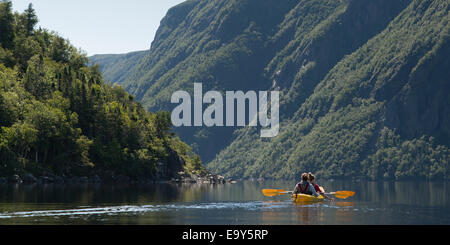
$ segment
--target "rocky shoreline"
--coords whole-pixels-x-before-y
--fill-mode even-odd
[[[203,177],[191,174],[188,174],[184,172],[179,172],[178,174],[179,178],[173,178],[169,181],[171,182],[180,183],[186,183],[207,184],[221,184],[232,183],[236,183],[236,181],[231,179],[228,179],[222,176],[213,174],[208,174],[204,176]]]
[[[176,176],[169,179],[145,178],[134,179],[124,175],[108,175],[100,177],[99,175],[87,176],[68,176],[46,175],[36,177],[29,173],[22,176],[16,175],[5,177],[0,177],[0,184],[151,184],[166,183],[189,184],[219,184],[236,183],[236,180],[228,179],[222,176],[214,174],[208,174],[204,176],[200,176],[184,173],[186,172],[179,172]]]

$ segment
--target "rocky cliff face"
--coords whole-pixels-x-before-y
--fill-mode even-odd
[[[254,128],[177,128],[181,137],[195,147],[212,171],[240,178],[293,178],[303,171],[315,171],[325,177],[359,176],[373,178],[405,178],[421,176],[428,178],[448,178],[449,147],[449,61],[447,57],[449,36],[449,2],[443,0],[425,1],[349,0],[258,1],[254,0],[206,1],[197,0],[186,2],[170,10],[164,19],[148,54],[138,60],[130,73],[120,82],[150,110],[171,109],[170,96],[176,90],[192,91],[193,82],[202,82],[205,90],[280,90],[281,133],[277,138],[261,140]]]
[[[184,171],[184,167],[187,163],[175,152],[170,152],[169,154],[166,162],[158,162],[158,171],[156,174],[156,178],[160,180],[170,180],[170,179],[178,177],[178,173]]]
[[[448,78],[450,77],[450,68],[449,58],[442,54],[450,54],[450,41],[445,33],[434,47],[425,54],[411,72],[408,78],[394,96],[387,106],[386,125],[392,128],[397,128],[402,136],[409,139],[420,137],[424,134],[434,136],[440,144],[450,145],[450,100],[448,97],[450,89],[450,83]]]

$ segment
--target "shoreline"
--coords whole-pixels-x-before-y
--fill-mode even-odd
[[[84,185],[110,184],[117,185],[125,184],[136,185],[161,184],[207,184],[214,185],[233,184],[239,182],[259,182],[286,181],[290,181],[294,182],[297,180],[287,179],[270,179],[255,178],[237,179],[227,178],[223,176],[215,174],[208,174],[204,176],[200,176],[183,172],[179,172],[174,176],[170,178],[157,178],[153,177],[143,178],[133,178],[123,175],[103,175],[81,176],[61,176],[49,174],[36,177],[33,175],[28,173],[22,176],[14,175],[8,177],[0,176],[0,185]],[[368,181],[369,182],[404,182],[417,181],[417,179],[403,179],[399,180],[391,179],[383,179],[375,180],[368,178],[352,178],[347,180],[354,182]],[[331,182],[344,180],[346,178],[322,178],[321,181]],[[431,180],[425,179],[420,182],[446,182],[450,180],[440,179]]]
[[[211,185],[221,184],[236,183],[236,180],[231,179],[215,174],[208,174],[204,176],[199,176],[182,172],[179,172],[177,175],[168,179],[162,179],[147,177],[149,178],[133,178],[123,175],[112,175],[99,177],[99,175],[85,176],[68,176],[48,175],[44,175],[36,177],[29,173],[22,176],[14,175],[7,177],[0,177],[0,185],[75,185],[98,184],[136,184],[140,185],[153,184],[213,184]]]

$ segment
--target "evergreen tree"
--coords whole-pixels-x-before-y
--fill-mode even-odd
[[[13,33],[14,25],[14,16],[12,13],[12,2],[3,0],[0,4],[0,43],[2,47],[6,49],[10,49],[13,47],[14,43],[14,31]]]
[[[26,34],[27,36],[31,36],[33,34],[35,26],[38,23],[38,19],[34,10],[31,2],[28,6],[28,8],[24,11],[25,23],[25,28]]]

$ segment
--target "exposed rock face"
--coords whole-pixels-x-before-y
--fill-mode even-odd
[[[429,51],[428,56],[416,67],[414,67],[415,71],[411,73],[409,79],[405,81],[398,93],[392,99],[388,105],[386,120],[386,125],[393,128],[397,128],[402,136],[410,139],[419,137],[424,134],[434,136],[440,144],[450,145],[450,102],[449,98],[450,84],[449,80],[450,74],[450,59],[446,56],[438,55],[450,53],[450,41],[448,38],[436,45],[435,49]]]
[[[166,161],[162,162],[161,161],[157,163],[158,168],[157,166],[158,171],[155,175],[155,179],[158,180],[170,180],[170,179],[178,177],[179,172],[184,170],[185,162],[176,152],[170,151]]]

